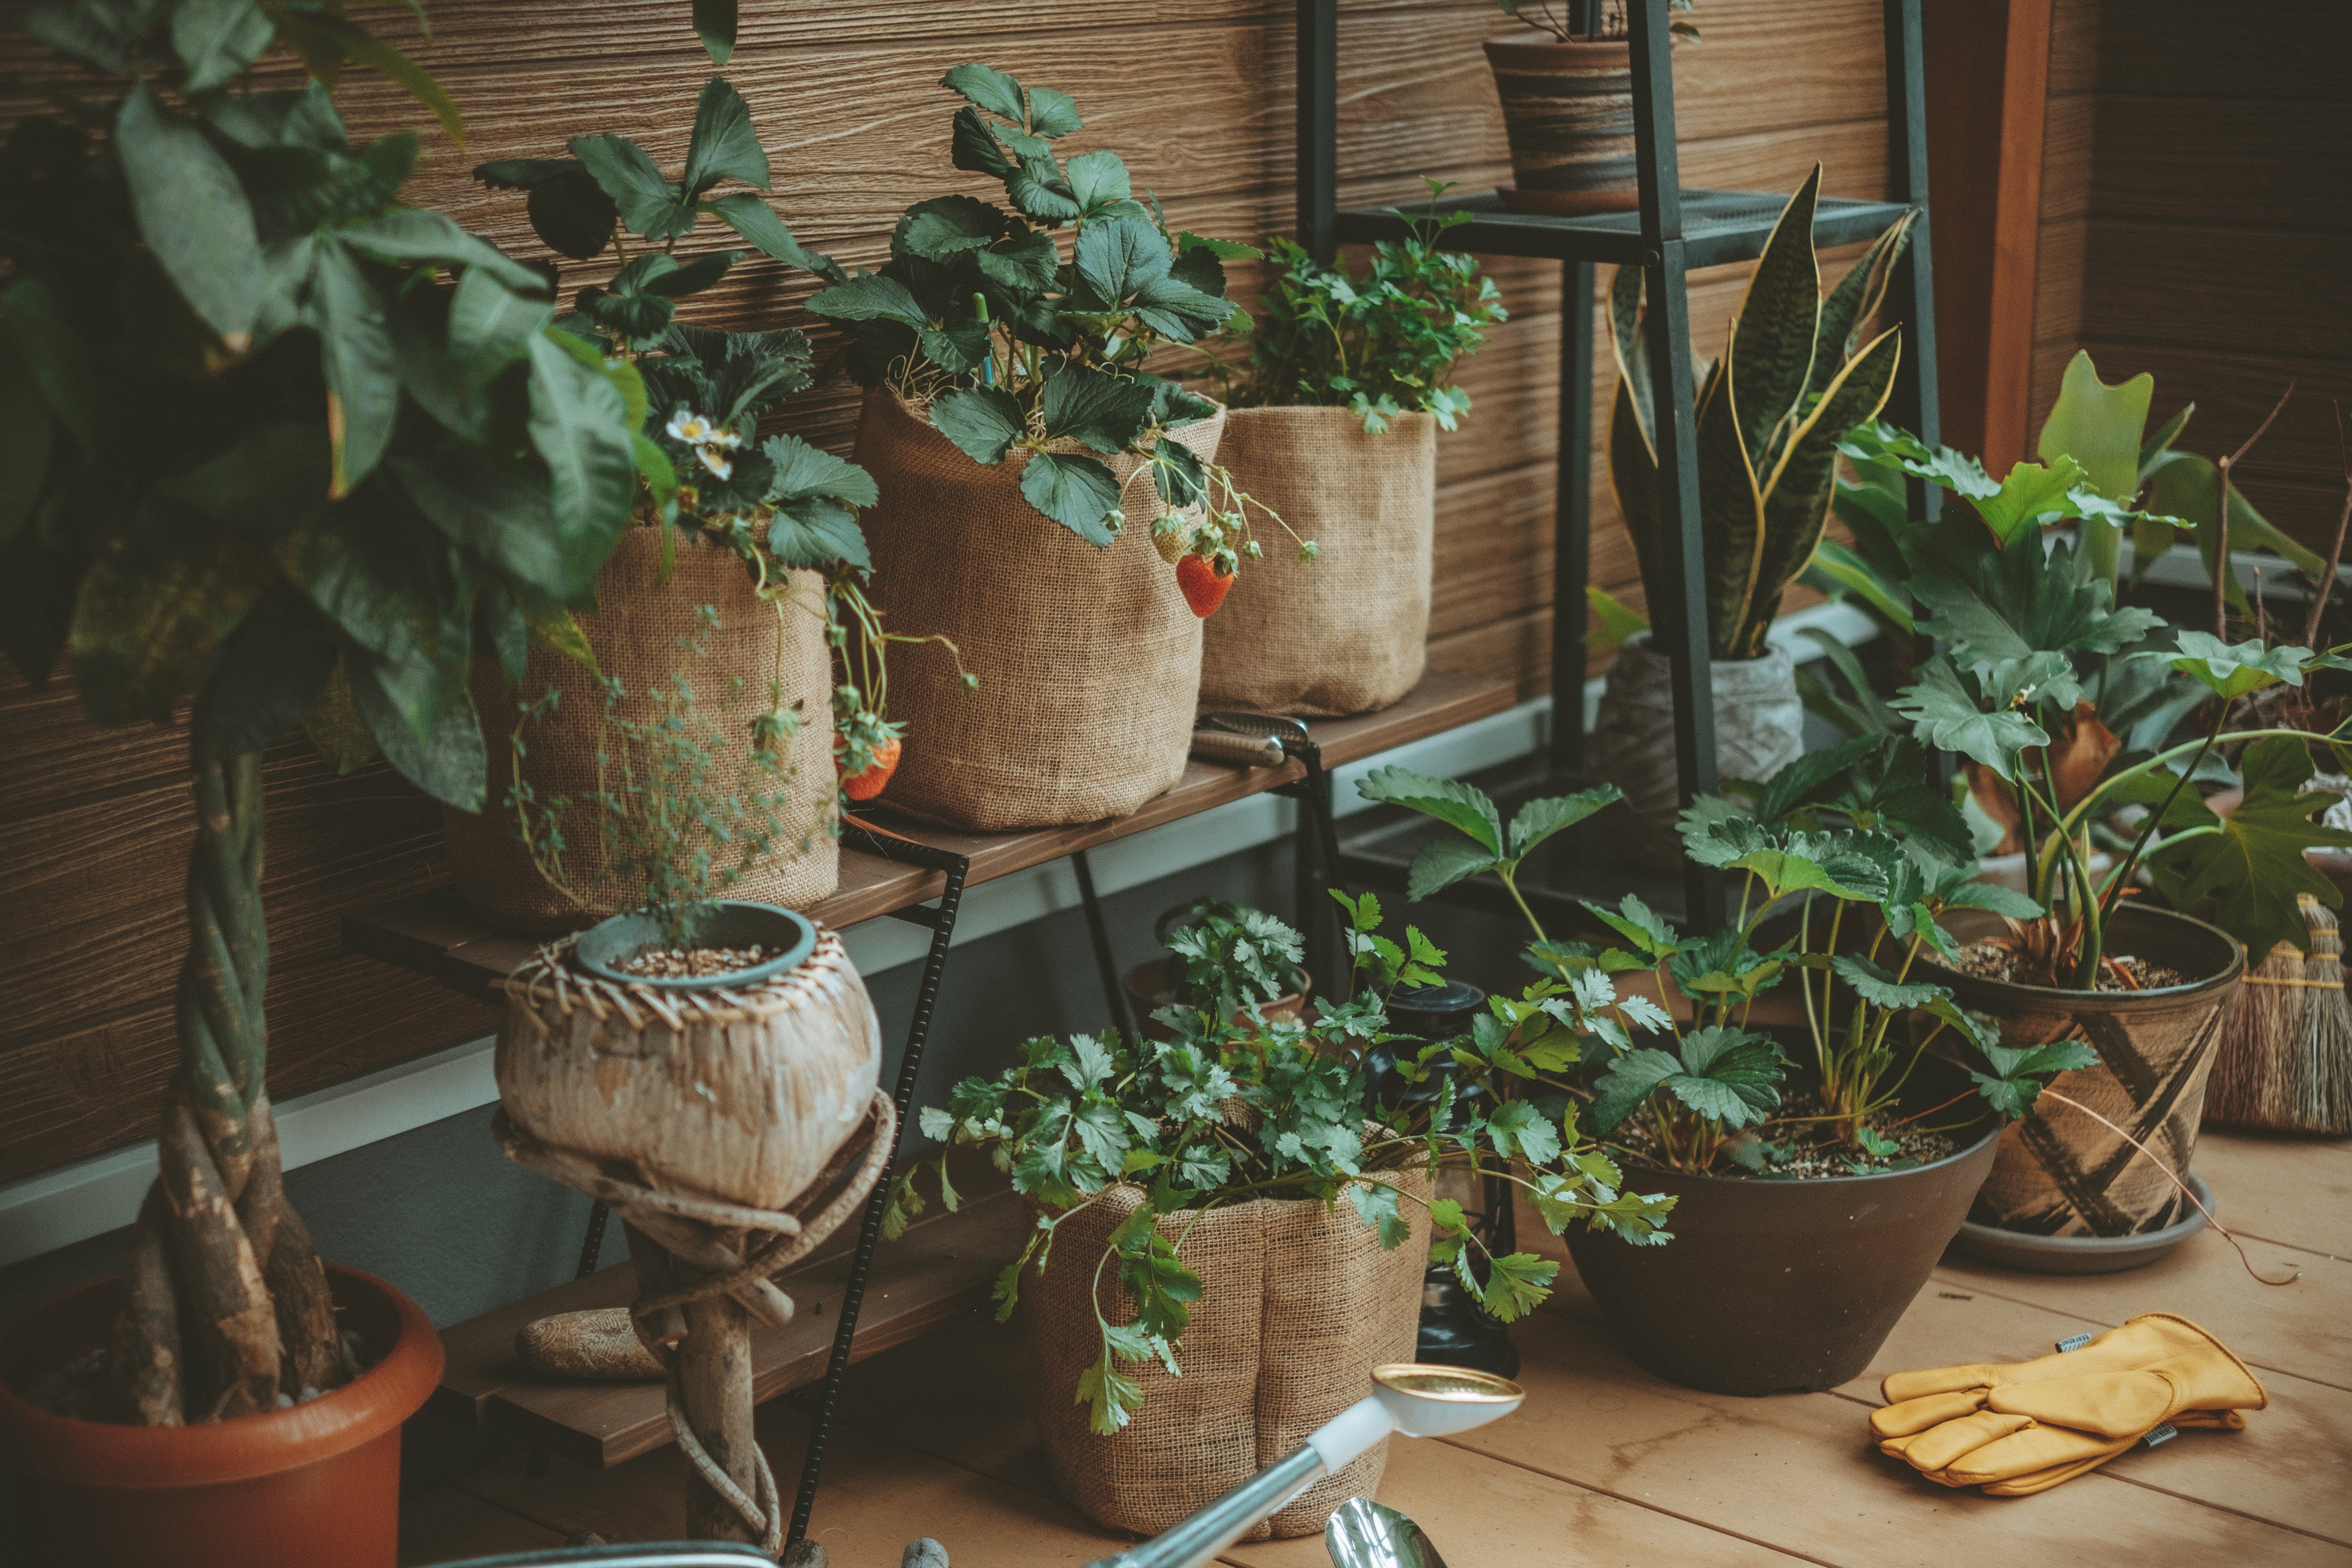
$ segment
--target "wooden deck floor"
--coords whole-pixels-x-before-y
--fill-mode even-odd
[[[1843,1568],[2352,1565],[2352,1146],[2208,1133],[2196,1161],[2259,1268],[2303,1277],[2276,1289],[2248,1279],[2226,1241],[2206,1232],[2156,1267],[2122,1275],[2070,1279],[2006,1273],[1949,1261],[1937,1270],[1864,1378],[1833,1392],[1753,1400],[1700,1394],[1650,1377],[1619,1352],[1569,1268],[1552,1304],[1517,1331],[1529,1398],[1514,1417],[1452,1441],[1394,1440],[1381,1500],[1419,1520],[1453,1568],[1584,1568],[1813,1563]],[[2192,1432],[2039,1497],[2004,1500],[1937,1488],[1868,1448],[1864,1423],[1883,1371],[2041,1354],[2058,1339],[2156,1309],[2180,1312],[2214,1331],[2263,1376],[2273,1400],[2242,1435]],[[929,1533],[946,1543],[955,1568],[1026,1568],[1089,1563],[1121,1545],[1058,1499],[1026,1422],[1017,1336],[975,1315],[854,1370],[814,1522],[835,1568],[896,1568],[906,1540]],[[583,1529],[614,1540],[673,1538],[682,1524],[680,1461],[673,1448],[601,1473],[554,1460],[550,1475],[530,1479],[519,1456],[413,1501],[403,1513],[404,1564],[557,1544]],[[781,1477],[796,1473],[805,1418],[788,1400],[762,1410],[760,1429]],[[1223,1560],[1235,1568],[1325,1568],[1319,1538],[1236,1547]]]

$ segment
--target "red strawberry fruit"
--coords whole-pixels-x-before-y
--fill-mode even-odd
[[[1196,616],[1206,619],[1221,606],[1234,580],[1234,574],[1222,568],[1209,558],[1197,554],[1188,554],[1177,563],[1177,580],[1187,601]]]
[[[874,761],[863,772],[842,780],[842,791],[853,801],[865,802],[875,798],[884,791],[894,773],[901,754],[902,743],[898,737],[888,737],[874,747]]]

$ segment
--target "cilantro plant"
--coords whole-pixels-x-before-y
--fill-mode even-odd
[[[1296,242],[1276,237],[1267,243],[1285,270],[1261,300],[1265,314],[1253,328],[1245,319],[1231,333],[1249,344],[1246,367],[1238,371],[1214,357],[1210,367],[1234,406],[1332,405],[1349,408],[1370,432],[1385,431],[1391,420],[1407,412],[1429,413],[1448,431],[1472,405],[1468,393],[1450,384],[1455,362],[1485,345],[1484,329],[1507,319],[1497,289],[1473,256],[1444,250],[1438,243],[1446,231],[1469,220],[1467,213],[1436,213],[1435,201],[1451,186],[1432,179],[1430,210],[1418,216],[1390,209],[1412,226],[1408,238],[1377,243],[1367,273],[1357,279],[1343,266],[1324,266]]]
[[[1260,254],[1246,245],[1169,231],[1155,198],[1137,200],[1126,164],[1107,148],[1066,154],[1057,145],[1084,125],[1074,100],[977,63],[953,68],[940,82],[968,100],[952,121],[953,166],[1002,180],[1010,209],[962,195],[933,198],[909,206],[894,230],[889,261],[817,293],[809,308],[851,334],[845,363],[861,385],[888,388],[976,462],[993,467],[1016,449],[1028,454],[1020,489],[1036,510],[1096,545],[1108,545],[1123,522],[1118,481],[1104,458],[1124,452],[1148,459],[1174,550],[1235,562],[1260,553],[1248,533],[1245,501],[1227,486],[1213,504],[1210,468],[1165,433],[1214,415],[1214,405],[1144,367],[1155,346],[1193,343],[1227,321],[1239,309],[1225,297],[1224,260]],[[1068,260],[1056,242],[1068,233]]]
[[[1410,1235],[1398,1173],[1441,1162],[1517,1184],[1556,1233],[1573,1223],[1611,1229],[1634,1245],[1664,1244],[1672,1199],[1626,1191],[1618,1167],[1586,1137],[1559,1076],[1579,1060],[1580,1038],[1619,1007],[1608,987],[1539,979],[1517,998],[1497,996],[1462,1038],[1418,1043],[1388,1030],[1387,1002],[1395,986],[1438,984],[1444,954],[1412,927],[1402,944],[1381,933],[1378,900],[1336,895],[1348,912],[1358,994],[1343,1005],[1319,998],[1311,1020],[1236,1018],[1223,1000],[1264,986],[1255,959],[1227,951],[1242,972],[1194,990],[1209,999],[1159,1011],[1173,1039],[1128,1042],[1114,1035],[1031,1039],[1013,1068],[958,1084],[947,1105],[921,1110],[923,1132],[950,1147],[984,1147],[1037,1209],[1036,1227],[995,1285],[1000,1320],[1013,1310],[1024,1274],[1048,1268],[1059,1227],[1115,1188],[1133,1188],[1144,1200],[1099,1255],[1063,1266],[1118,1273],[1135,1311],[1124,1324],[1097,1314],[1102,1354],[1076,1391],[1097,1433],[1117,1432],[1140,1405],[1141,1389],[1120,1366],[1156,1358],[1174,1370],[1201,1282],[1159,1223],[1260,1197],[1349,1205],[1392,1248]],[[1558,1264],[1528,1253],[1488,1256],[1458,1203],[1432,1201],[1433,1252],[1496,1317],[1511,1321],[1547,1298]],[[1417,1103],[1368,1108],[1367,1051],[1379,1045],[1404,1046],[1395,1069],[1408,1083],[1437,1082],[1435,1093]],[[944,1152],[900,1177],[891,1194],[889,1235],[925,1205],[918,1178],[930,1171],[947,1206],[958,1204]],[[1262,928],[1256,941],[1272,950],[1295,951],[1299,936]],[[1204,942],[1198,963],[1219,962]]]
[[[1619,800],[1613,786],[1526,804],[1506,828],[1492,800],[1474,786],[1384,767],[1359,784],[1365,797],[1422,812],[1456,829],[1422,847],[1409,872],[1412,895],[1421,899],[1480,874],[1496,874],[1528,917],[1530,967],[1575,989],[1589,1033],[1606,1051],[1588,1055],[1575,1093],[1589,1100],[1589,1123],[1624,1152],[1668,1168],[1697,1173],[1736,1164],[1760,1171],[1802,1147],[1828,1147],[1858,1170],[1891,1168],[1901,1144],[1879,1128],[1926,1048],[1947,1027],[1977,1047],[1998,1047],[1993,1033],[1957,1007],[1948,990],[1913,976],[1921,951],[1956,952],[1937,917],[1950,907],[1984,907],[2020,916],[2040,909],[2007,888],[1973,881],[1959,817],[1927,781],[1925,754],[1905,738],[1866,738],[1801,758],[1747,798],[1705,798],[1684,816],[1683,835],[1691,858],[1744,875],[1738,917],[1720,931],[1686,938],[1630,893],[1615,907],[1582,906],[1627,945],[1604,948],[1549,937],[1516,885],[1520,860],[1552,835]],[[1756,997],[1793,976],[1804,997],[1807,1045],[1822,1111],[1800,1117],[1783,1104],[1789,1061],[1778,1038],[1748,1025]],[[2039,1091],[2040,1076],[2095,1059],[2076,1047],[1996,1062],[1981,1087],[1988,1103],[2012,1116]],[[1659,996],[1680,993],[1694,1007],[1686,1026],[1642,994],[1620,995],[1614,976],[1648,970]],[[1787,912],[1797,900],[1795,932],[1769,942],[1766,922]],[[1924,1031],[1909,1027],[1914,1014],[1933,1021]]]
[[[2011,950],[2013,979],[2087,991],[2116,972],[2105,938],[2107,921],[2143,863],[2173,906],[2213,921],[2256,952],[2308,941],[2295,895],[2307,892],[2335,907],[2341,895],[2304,857],[2305,848],[2352,843],[2315,820],[2333,797],[2300,793],[2314,773],[2311,748],[2336,746],[2347,732],[2234,723],[2251,710],[2245,700],[2273,686],[2300,687],[2319,669],[2352,668],[2339,654],[2171,628],[2147,608],[2116,606],[2091,540],[2146,519],[2088,485],[2073,458],[2020,465],[1996,482],[1973,460],[1878,424],[1853,429],[1841,447],[1882,489],[1907,474],[1943,485],[1969,504],[1932,524],[1907,520],[1897,501],[1874,512],[1878,549],[1904,562],[1917,629],[1945,642],[1888,708],[1923,744],[1966,758],[1975,783],[2017,826],[2033,899],[2048,914],[1996,940]],[[2127,750],[2099,718],[2107,695],[2134,667],[2161,678],[2168,695]],[[2244,800],[2225,820],[2205,806],[2199,786],[2242,783]],[[2043,534],[2043,524],[2074,520],[2087,537],[2078,545]],[[2244,746],[2239,779],[2216,767],[2224,742]],[[2176,726],[2201,708],[2206,718],[2186,739],[2172,740]],[[2125,828],[2116,816],[2125,806],[2142,808],[2137,827]],[[2104,874],[2093,863],[2100,847],[2112,852]]]

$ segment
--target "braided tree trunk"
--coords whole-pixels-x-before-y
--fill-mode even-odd
[[[336,1328],[325,1275],[307,1231],[285,1198],[277,1134],[265,1088],[267,937],[260,891],[262,804],[258,753],[215,757],[197,741],[194,759],[197,832],[185,882],[190,942],[175,994],[181,1063],[161,1108],[160,1173],[133,1226],[125,1269],[127,1300],[109,1365],[115,1384],[142,1423],[173,1425],[256,1414],[347,1382],[354,1372]]]

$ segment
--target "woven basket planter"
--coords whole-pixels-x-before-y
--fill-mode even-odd
[[[838,848],[830,830],[835,787],[831,698],[834,669],[824,635],[824,581],[814,572],[793,572],[785,613],[758,598],[741,559],[720,546],[678,540],[669,581],[658,583],[662,529],[633,527],[625,531],[599,579],[599,610],[577,616],[604,674],[621,679],[626,715],[642,719],[649,710],[645,695],[682,671],[728,740],[714,754],[714,779],[733,781],[749,755],[751,718],[768,710],[772,680],[803,719],[790,757],[793,773],[780,841],[726,896],[802,909],[831,894],[838,884]],[[597,789],[604,697],[590,671],[572,660],[534,647],[521,681],[509,689],[495,660],[478,660],[470,685],[483,724],[488,774],[486,805],[480,815],[445,808],[444,822],[456,888],[495,925],[518,931],[550,932],[583,927],[635,906],[640,892],[605,862],[590,793]],[[551,719],[525,727],[525,777],[541,800],[562,795],[575,802],[564,824],[563,868],[585,909],[551,888],[532,865],[507,797],[513,773],[510,737],[519,703],[536,700],[551,687],[562,693]],[[719,623],[698,660],[679,647],[705,605],[716,606]]]
[[[1019,492],[1027,455],[1017,450],[992,468],[975,462],[892,394],[876,391],[866,397],[855,458],[877,482],[880,501],[863,517],[875,564],[870,595],[892,632],[952,639],[979,688],[964,689],[942,651],[910,648],[891,662],[890,712],[908,726],[905,751],[884,803],[914,816],[970,829],[1009,830],[1088,822],[1129,814],[1178,782],[1187,763],[1200,677],[1202,630],[1150,534],[1160,503],[1141,458],[1121,454],[1107,459],[1123,485],[1125,526],[1110,546],[1095,547],[1036,511]],[[1204,459],[1214,457],[1225,418],[1220,415],[1171,434]]]
[[[1423,673],[1433,576],[1436,420],[1427,413],[1401,416],[1381,435],[1365,432],[1360,417],[1341,407],[1250,407],[1230,411],[1218,457],[1237,489],[1272,509],[1302,538],[1317,542],[1318,559],[1302,563],[1280,529],[1265,529],[1265,559],[1251,563],[1218,613],[1206,622],[1201,694],[1204,704],[1308,717],[1343,716],[1386,708],[1409,693]]]
[[[1560,39],[1533,31],[1485,41],[1485,47],[1501,102],[1516,183],[1498,193],[1505,205],[1514,211],[1580,214],[1633,210],[1638,205],[1631,47],[1627,39]]]
[[[1140,1193],[1122,1186],[1061,1224],[1050,1268],[1022,1281],[1021,1310],[1033,1366],[1036,1417],[1054,1480],[1075,1504],[1103,1526],[1149,1535],[1171,1526],[1300,1446],[1308,1435],[1367,1393],[1372,1366],[1413,1358],[1430,1226],[1426,1207],[1408,1197],[1399,1205],[1413,1233],[1391,1251],[1344,1200],[1332,1209],[1314,1201],[1261,1200],[1160,1218],[1158,1225],[1203,1284],[1182,1342],[1180,1378],[1155,1363],[1121,1365],[1143,1388],[1143,1404],[1125,1428],[1108,1437],[1091,1432],[1087,1408],[1072,1401],[1080,1376],[1100,1355],[1093,1269],[1112,1232],[1139,1205]],[[1385,1441],[1306,1490],[1255,1529],[1249,1540],[1316,1534],[1341,1502],[1374,1492],[1385,1468]],[[1132,1321],[1133,1308],[1111,1269],[1098,1285],[1102,1315],[1115,1323]],[[1398,1173],[1402,1186],[1428,1199],[1426,1176]]]

